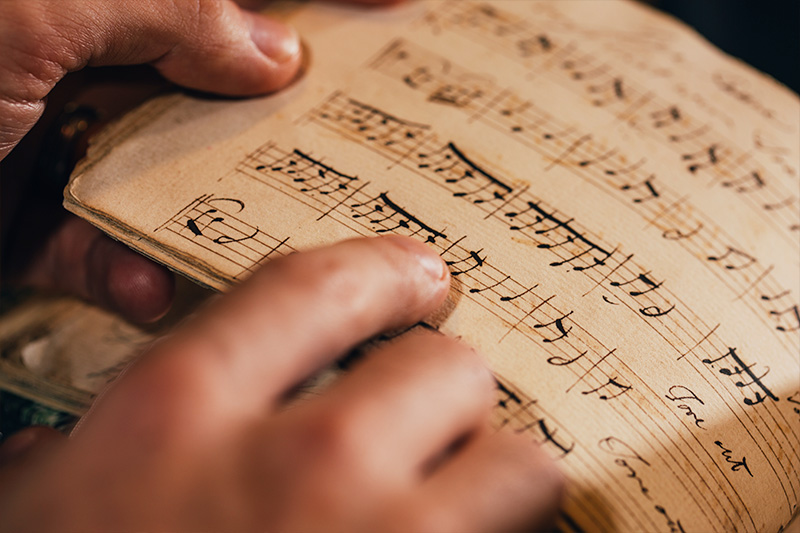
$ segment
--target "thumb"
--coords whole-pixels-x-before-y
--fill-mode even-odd
[[[46,36],[53,36],[53,45],[48,59],[66,71],[76,70],[86,65],[116,65],[152,62],[169,80],[191,88],[233,95],[250,95],[275,91],[288,83],[299,69],[301,50],[297,34],[287,25],[252,12],[245,11],[229,0],[140,0],[136,2],[113,2],[106,0],[80,0],[76,2],[36,2],[48,4]]]
[[[76,0],[68,2],[56,2],[44,0],[8,0],[3,3],[3,15],[0,19],[0,112],[0,160],[4,157],[39,118],[47,94],[66,73],[87,66],[151,63],[168,79],[189,88],[231,95],[255,95],[279,90],[293,79],[300,67],[301,49],[297,34],[287,25],[240,8],[228,0],[139,0],[132,2],[101,0]]]
[[[276,91],[290,82],[297,73],[301,62],[301,48],[298,35],[292,27],[257,13],[241,10],[230,2],[207,2],[216,6],[219,10],[208,15],[193,15],[185,21],[192,27],[186,29],[182,39],[158,60],[153,63],[165,77],[183,86],[201,90],[232,95],[252,95]]]

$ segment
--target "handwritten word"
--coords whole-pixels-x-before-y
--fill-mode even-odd
[[[716,445],[722,450],[722,454],[726,461],[732,465],[731,470],[735,472],[743,468],[752,478],[753,476],[749,468],[746,463],[746,458],[742,457],[741,461],[737,461],[732,458],[732,451],[724,446],[721,441],[715,441],[715,445]]]

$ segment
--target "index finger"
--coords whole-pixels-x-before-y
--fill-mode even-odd
[[[408,238],[392,236],[348,241],[330,247],[293,255],[269,263],[233,292],[217,301],[173,336],[161,344],[127,376],[128,389],[145,380],[149,400],[157,402],[159,411],[163,411],[165,403],[179,397],[197,410],[222,409],[226,418],[237,412],[262,416],[265,405],[276,402],[293,386],[316,370],[344,354],[356,344],[382,331],[412,324],[434,311],[445,297],[449,283],[449,274],[444,263],[432,249]]]

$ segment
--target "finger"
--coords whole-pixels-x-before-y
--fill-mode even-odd
[[[350,4],[374,6],[401,4],[407,0],[325,0],[331,3]],[[256,9],[263,6],[269,2],[266,0],[235,0],[239,6],[248,9]]]
[[[152,0],[106,4],[93,0],[77,0],[73,2],[51,2],[34,0],[4,5],[4,13],[0,21],[0,48],[7,52],[0,56],[0,159],[4,156],[41,115],[44,98],[65,73],[90,65],[153,63],[169,80],[190,88],[233,95],[252,95],[275,91],[291,81],[300,67],[301,50],[298,37],[289,26],[263,16],[242,10],[229,0],[176,0],[167,2]]]
[[[423,244],[407,238],[392,236],[383,238],[351,240],[329,247],[290,256],[269,263],[229,295],[220,299],[159,347],[130,372],[128,388],[147,387],[153,402],[175,401],[180,405],[207,404],[207,409],[222,409],[227,420],[237,413],[262,417],[268,402],[274,404],[286,391],[318,369],[344,354],[356,344],[384,330],[412,324],[436,309],[446,295],[449,278],[446,266],[434,251]]]
[[[289,411],[293,418],[308,416],[307,427],[319,434],[314,439],[327,455],[343,452],[358,454],[357,464],[383,479],[393,478],[417,483],[427,472],[427,466],[460,439],[485,424],[493,402],[495,387],[493,378],[480,357],[473,349],[443,335],[430,332],[415,332],[406,335],[375,352],[321,396],[297,410]]]
[[[20,464],[33,454],[44,447],[53,443],[64,440],[66,437],[58,431],[52,428],[43,426],[33,426],[21,430],[7,438],[0,446],[0,469],[11,467]]]
[[[112,240],[87,222],[70,215],[47,241],[39,254],[33,260],[22,281],[41,288],[66,291],[106,308],[132,321],[143,323],[155,321],[166,313],[171,304],[174,293],[174,278],[167,269],[150,261],[116,241]]]
[[[563,493],[564,482],[562,475],[541,449],[523,436],[502,432],[494,434],[488,431],[466,444],[464,448],[438,470],[415,495],[419,510],[413,518],[424,523],[410,525],[409,530],[426,531],[491,532],[512,531],[541,531],[551,524]]]
[[[332,3],[353,4],[368,5],[373,6],[388,5],[392,5],[402,3],[407,0],[325,0]]]

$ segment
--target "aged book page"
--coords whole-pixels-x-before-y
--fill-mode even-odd
[[[799,193],[800,102],[797,95],[716,50],[680,24],[635,3],[479,1],[412,2],[388,10],[364,11],[324,5],[306,5],[283,12],[304,34],[311,61],[305,77],[274,97],[228,102],[178,93],[149,103],[98,138],[66,191],[66,206],[138,250],[220,291],[248,276],[261,263],[292,252],[352,237],[391,233],[410,235],[437,249],[452,268],[453,285],[446,309],[427,323],[482,349],[499,381],[497,424],[525,433],[548,449],[571,481],[559,524],[564,531],[777,531],[795,514],[800,495],[800,214]]]

